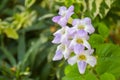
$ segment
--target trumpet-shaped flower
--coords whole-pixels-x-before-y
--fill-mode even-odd
[[[87,34],[88,33],[83,30],[79,30],[75,35],[73,39],[70,44],[69,48],[74,50],[75,53],[80,53],[85,47],[89,49],[91,49],[90,45],[87,41],[89,37]]]
[[[91,23],[91,19],[87,17],[86,18],[80,19],[74,19],[72,24],[74,27],[74,29],[78,31],[79,30],[84,30],[90,34],[94,32],[95,30]]]
[[[84,51],[80,53],[75,55],[75,56],[69,58],[68,61],[69,64],[72,65],[76,63],[77,63],[79,71],[81,74],[84,74],[86,69],[87,64],[88,64],[93,67],[96,65],[96,59],[93,55],[92,57],[90,52],[89,54],[89,50],[88,50],[84,50]],[[93,50],[90,50],[91,51],[93,52]]]
[[[74,12],[73,13],[74,7],[75,6],[70,6],[68,9],[64,6],[63,6],[59,8],[59,12],[58,13],[59,15],[52,18],[52,21],[59,24],[59,25],[63,27],[66,26],[66,25],[68,21],[68,20]]]
[[[68,58],[71,52],[71,51],[68,47],[67,45],[61,44],[57,47],[57,48],[55,56],[53,58],[54,61],[59,60],[60,60],[64,57],[66,60]]]

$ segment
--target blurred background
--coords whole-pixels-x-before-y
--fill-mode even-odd
[[[53,33],[61,27],[57,24],[53,23],[51,19],[52,19],[53,16],[58,15],[58,10],[60,6],[64,6],[69,7],[70,5],[74,5],[75,7],[75,14],[71,17],[76,18],[80,18],[85,17],[87,16],[91,18],[93,24],[96,29],[96,33],[98,33],[103,37],[101,41],[101,37],[97,36],[97,41],[100,43],[104,42],[105,43],[112,43],[118,46],[120,45],[120,0],[1,0],[0,3],[0,80],[61,80],[64,75],[64,71],[65,67],[68,64],[64,61],[66,60],[57,61],[53,62],[52,59],[55,53],[55,52],[57,45],[51,43],[51,42],[53,38]],[[91,44],[97,44],[90,41]],[[94,49],[96,47],[93,45]],[[119,72],[116,74],[120,74]]]

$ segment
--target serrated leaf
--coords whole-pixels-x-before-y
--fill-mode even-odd
[[[25,0],[25,5],[28,9],[29,8],[34,4],[36,0]]]
[[[5,27],[4,32],[7,36],[8,38],[17,39],[18,39],[18,35],[16,31],[14,29],[10,28],[6,28]]]
[[[100,80],[116,80],[114,76],[115,75],[113,75],[109,73],[104,73],[104,74],[100,76]]]

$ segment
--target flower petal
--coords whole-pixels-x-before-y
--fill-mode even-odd
[[[58,14],[61,15],[65,14],[63,13],[68,9],[64,6],[61,6],[59,9],[59,10]]]
[[[74,56],[68,59],[68,63],[71,65],[74,65],[77,61],[77,56]]]
[[[74,19],[72,23],[73,26],[78,25],[80,23],[80,19]]]
[[[83,40],[83,44],[86,48],[91,49],[91,47],[87,40]]]
[[[85,51],[85,54],[91,55],[92,53],[93,55],[94,49],[89,49]]]
[[[76,44],[75,46],[74,44],[74,50],[75,54],[81,54],[79,53],[83,52],[85,47],[84,46],[80,44]]]
[[[63,57],[62,51],[61,50],[57,50],[55,56],[53,57],[53,61],[61,60]]]
[[[87,59],[87,61],[86,62],[93,67],[96,65],[96,58],[92,56],[88,56]]]
[[[91,25],[87,25],[85,29],[89,34],[93,33],[95,31],[94,27],[90,24]]]
[[[73,12],[74,8],[74,6],[72,5],[68,8],[68,12]]]
[[[78,32],[77,30],[76,37],[81,38],[87,39],[88,41],[89,37],[87,32],[83,30],[79,30]]]
[[[82,19],[83,22],[88,25],[91,24],[91,19],[89,17],[85,17],[87,18]]]
[[[52,42],[52,43],[59,44],[61,41],[61,34],[56,34]]]
[[[61,17],[61,18],[58,22],[59,25],[63,27],[65,27],[67,23],[68,19],[65,17]]]
[[[78,64],[78,68],[80,73],[83,74],[84,74],[86,69],[87,63],[84,61],[80,61],[76,64]]]
[[[68,59],[69,55],[70,57],[71,50],[67,47],[69,46],[65,46],[65,49],[63,53],[65,59]]]
[[[56,23],[60,20],[61,16],[54,16],[52,19],[52,21]]]

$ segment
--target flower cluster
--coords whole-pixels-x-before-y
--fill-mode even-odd
[[[82,19],[72,19],[72,24],[71,22],[72,27],[69,27],[67,24],[69,20],[74,13],[74,6],[70,6],[68,9],[64,6],[63,6],[59,8],[59,12],[58,13],[59,15],[52,18],[52,21],[60,25],[61,27],[61,29],[60,29],[53,34],[54,35],[54,39],[53,39],[52,43],[57,44],[59,44],[57,48],[55,56],[53,58],[54,61],[58,60],[62,60],[60,59],[65,58],[65,60],[67,60],[70,65],[72,65],[76,63],[77,63],[79,71],[82,74],[84,74],[87,64],[92,65],[90,66],[94,67],[96,63],[96,59],[92,54],[94,51],[91,47],[88,41],[87,41],[89,38],[89,34],[93,33],[95,30],[91,23],[91,19],[87,17]]]

